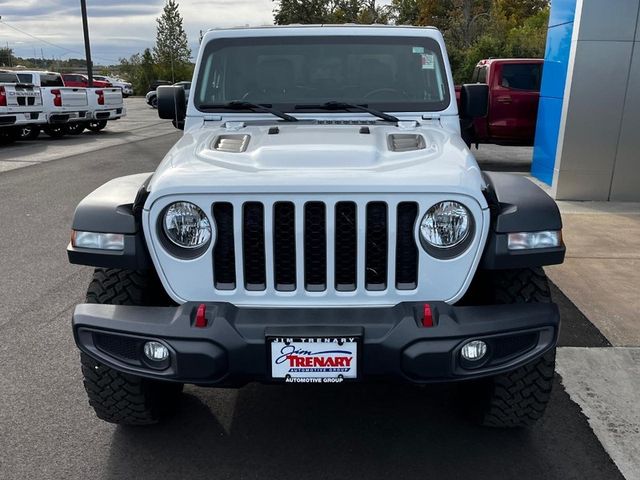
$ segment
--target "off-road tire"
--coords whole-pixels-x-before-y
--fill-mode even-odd
[[[482,426],[507,428],[531,426],[542,417],[550,398],[554,379],[555,361],[555,348],[535,361],[509,372],[496,376],[485,382],[486,391],[485,406],[481,421]]]
[[[175,412],[180,400],[183,385],[178,383],[156,381],[119,372],[82,353],[81,358],[82,372],[84,379],[84,385],[90,404],[99,418],[112,423],[137,426],[157,423]],[[96,269],[87,292],[86,303],[126,305],[160,306],[172,304],[154,271],[137,271],[117,269]]]
[[[90,121],[86,126],[87,129],[94,132],[98,132],[104,129],[107,125],[107,121],[105,120],[99,120],[95,121]]]
[[[550,397],[554,380],[555,358],[555,347],[541,357],[515,370],[473,383],[469,386],[475,390],[471,394],[475,399],[480,392],[476,413],[481,424],[485,426],[507,428],[530,426],[542,417]],[[550,288],[545,273],[541,267],[524,269],[488,271],[479,279],[477,295],[483,295],[488,304],[546,303],[551,302]]]

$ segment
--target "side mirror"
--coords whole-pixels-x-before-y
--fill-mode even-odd
[[[476,83],[478,84],[466,84],[462,85],[460,95],[460,117],[469,119],[483,117],[487,116],[488,110],[489,88],[487,84]]]
[[[180,86],[159,86],[156,91],[158,114],[161,119],[168,119],[172,120],[175,127],[180,129],[184,129],[184,120],[186,117],[186,100],[184,88]]]

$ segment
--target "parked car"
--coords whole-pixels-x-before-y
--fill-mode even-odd
[[[146,100],[147,104],[148,104],[154,108],[157,108],[157,94],[156,90],[152,90],[146,94]],[[189,94],[191,86],[191,81],[181,81],[174,84],[174,86],[178,86],[184,88],[185,92],[185,97],[188,99]]]
[[[487,116],[483,118],[467,119],[463,124],[463,136],[468,144],[493,143],[491,144],[529,146],[533,145],[537,118],[539,96],[543,65],[543,59],[489,59],[480,61],[475,68],[471,79],[471,83],[483,83],[489,86],[489,104]],[[457,97],[459,101],[459,88]]]
[[[9,143],[20,138],[23,133],[23,129],[30,129],[35,126],[46,123],[40,88],[31,84],[21,82],[14,71],[0,70],[0,143]]]
[[[81,74],[62,74],[63,79],[65,86],[76,87],[82,87],[84,88],[89,87],[89,79],[87,75]],[[99,80],[94,77],[93,83],[93,87],[104,88],[112,87],[113,85],[108,81],[103,81]]]
[[[564,261],[559,209],[548,195],[524,176],[482,172],[461,138],[452,77],[442,35],[434,28],[349,25],[213,30],[204,35],[195,69],[197,92],[187,106],[183,86],[162,86],[157,89],[158,113],[185,131],[155,171],[113,179],[82,199],[75,212],[68,255],[72,263],[96,267],[84,303],[75,308],[71,327],[81,354],[82,371],[89,403],[99,418],[116,424],[145,425],[163,420],[178,408],[183,385],[235,387],[254,381],[276,384],[316,383],[322,385],[361,381],[464,382],[466,402],[484,425],[510,427],[530,425],[543,416],[554,381],[555,352],[560,318],[542,267]],[[487,84],[463,85],[460,112],[465,118],[484,117],[487,109]]]
[[[90,112],[86,88],[66,87],[62,77],[59,73],[46,71],[34,71],[22,70],[17,72],[18,77],[22,83],[28,83],[40,87],[44,111],[47,123],[41,127],[51,137],[62,137],[68,130],[64,127],[71,122],[82,121],[90,119]],[[34,126],[29,129],[28,134],[25,130],[24,136],[31,138],[37,137],[40,132],[39,126]]]
[[[123,97],[126,98],[134,93],[133,88],[131,83],[124,80],[113,77],[104,76],[98,75],[94,75],[94,79],[104,82],[110,83],[114,87],[121,88]]]
[[[81,133],[86,129],[90,130],[94,132],[99,132],[107,126],[108,121],[118,120],[127,114],[123,102],[123,98],[122,89],[115,87],[110,88],[87,88],[87,93],[89,105],[89,120],[71,123],[66,126],[66,133],[76,135]]]

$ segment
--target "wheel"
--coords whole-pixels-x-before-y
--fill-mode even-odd
[[[50,125],[43,128],[43,129],[46,134],[52,138],[60,138],[64,136],[65,136],[66,132],[65,125],[53,126]]]
[[[105,120],[98,120],[94,121],[90,121],[86,126],[86,128],[94,132],[98,132],[104,129],[107,125],[107,121]]]
[[[65,132],[70,135],[79,135],[85,131],[86,125],[84,122],[73,122],[66,125],[65,126]]]
[[[39,126],[33,125],[27,125],[29,126],[24,126],[20,128],[20,138],[23,140],[34,140],[38,138],[41,130]]]
[[[483,426],[509,428],[530,426],[542,417],[550,398],[554,379],[555,363],[555,347],[540,358],[512,371],[466,385],[474,392],[468,392],[469,398],[480,398],[474,405],[477,419]],[[484,296],[486,303],[495,304],[536,303],[551,303],[550,290],[546,276],[542,268],[523,269],[484,272],[479,279],[473,280],[479,290],[474,294]]]
[[[151,98],[150,104],[152,108],[157,109],[158,103],[157,95]]]
[[[99,418],[111,423],[127,425],[147,425],[157,423],[174,413],[179,403],[183,384],[151,380],[119,372],[82,353],[81,362],[84,385],[90,404]],[[96,269],[88,289],[86,299],[86,303],[151,306],[167,305],[171,303],[154,271],[136,271],[116,269]]]

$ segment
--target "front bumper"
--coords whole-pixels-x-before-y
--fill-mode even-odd
[[[119,371],[146,377],[211,386],[241,385],[251,381],[272,382],[267,344],[267,336],[360,336],[359,380],[395,379],[418,383],[460,380],[492,375],[514,369],[537,358],[556,345],[559,325],[559,313],[555,304],[526,304],[471,307],[452,307],[443,303],[432,303],[434,327],[422,327],[424,303],[402,303],[394,307],[313,309],[307,308],[239,308],[227,303],[207,303],[208,326],[202,328],[194,327],[194,321],[198,303],[187,303],[177,307],[146,307],[88,304],[77,305],[73,315],[73,332],[78,347],[89,356]],[[489,345],[488,359],[479,366],[470,369],[460,357],[461,345],[472,339],[484,339]],[[153,369],[143,358],[143,344],[149,340],[157,340],[169,347],[170,359],[164,370]]]

